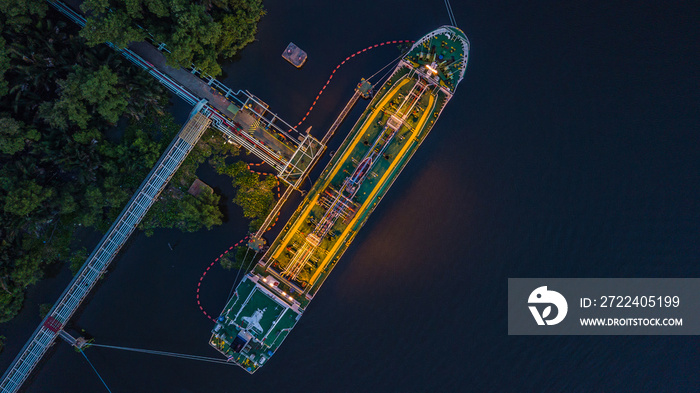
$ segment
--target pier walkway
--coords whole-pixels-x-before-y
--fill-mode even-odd
[[[321,142],[307,133],[301,133],[269,110],[268,105],[246,91],[235,91],[193,66],[188,69],[167,66],[163,53],[168,51],[164,44],[132,43],[126,48],[120,48],[108,42],[107,44],[134,64],[142,68],[172,92],[194,107],[190,119],[171,143],[129,202],[61,296],[2,377],[0,384],[0,393],[17,392],[59,335],[70,342],[69,336],[62,330],[120,250],[206,129],[211,126],[223,132],[229,140],[242,146],[277,170],[277,177],[290,185],[261,228],[266,228],[293,190],[298,189],[326,148],[326,143],[361,95],[367,94],[358,90]],[[81,27],[86,23],[85,18],[61,1],[46,1]],[[255,237],[263,236],[261,230]]]
[[[326,133],[321,141],[321,153],[326,149],[327,143],[337,129],[343,122],[360,97],[368,98],[372,87],[370,83],[363,80],[356,88],[354,94]],[[259,229],[251,238],[249,244],[264,244],[262,237],[277,216],[285,202],[291,194],[292,187],[288,187],[272,209]],[[320,154],[315,157],[310,166],[313,167],[320,156]],[[260,251],[260,246],[257,246],[257,251]]]
[[[174,139],[121,213],[51,310],[4,374],[0,386],[0,392],[5,393],[16,392],[27,378],[60,333],[65,325],[97,282],[158,196],[210,124],[212,120],[197,111],[203,105],[198,105],[189,120]]]
[[[204,73],[194,65],[186,69],[167,66],[164,52],[170,52],[165,44],[144,42],[132,43],[126,48],[120,48],[110,42],[106,43],[134,64],[145,70],[167,88],[186,102],[194,106],[203,99],[207,100],[201,112],[212,119],[212,125],[226,135],[230,141],[242,146],[274,168],[279,179],[296,189],[300,187],[305,177],[324,150],[322,143],[307,133],[301,132],[270,111],[268,105],[247,91],[241,90],[235,91],[211,76]],[[51,5],[81,27],[85,26],[86,18],[59,0],[47,0]]]

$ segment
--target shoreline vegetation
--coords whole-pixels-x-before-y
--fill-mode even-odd
[[[173,52],[169,59],[174,65],[195,62],[212,75],[219,74],[218,59],[230,57],[253,39],[257,22],[264,13],[260,1],[160,1],[138,2],[116,0],[83,2],[83,9],[91,12],[87,27],[82,30],[49,7],[44,0],[0,1],[0,323],[10,321],[23,308],[25,289],[39,281],[47,268],[58,263],[68,263],[74,275],[90,253],[74,237],[75,231],[86,227],[104,234],[180,128],[167,111],[169,93],[157,81],[101,42],[111,40],[121,44],[145,38],[145,30],[123,27],[141,25],[155,38],[167,43]],[[251,225],[261,222],[274,203],[273,178],[263,179],[247,170],[247,165],[238,158],[240,152],[217,131],[208,129],[139,226],[149,236],[156,228],[174,228],[189,232],[220,225],[223,217],[220,196],[207,187],[196,196],[187,193],[199,166],[208,163],[220,174],[229,175],[237,190],[233,202],[241,206],[245,217],[252,220]]]
[[[90,47],[109,41],[120,47],[124,47],[131,41],[137,42],[151,38],[156,42],[165,42],[171,51],[166,56],[170,65],[188,67],[193,64],[214,77],[222,73],[218,60],[232,57],[241,49],[254,40],[258,22],[265,13],[261,0],[203,0],[199,1],[183,0],[85,0],[80,7],[88,16],[86,26],[80,33]]]

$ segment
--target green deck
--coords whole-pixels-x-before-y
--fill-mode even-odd
[[[242,281],[227,304],[219,319],[224,318],[225,323],[218,323],[211,340],[211,344],[228,357],[232,357],[246,368],[255,362],[262,364],[271,356],[287,335],[298,319],[301,314],[290,303],[275,295],[263,285],[258,285],[257,278],[247,275]],[[262,330],[252,329],[248,331],[255,340],[251,340],[252,345],[248,349],[248,356],[233,351],[232,346],[242,327],[247,325],[243,318],[252,316],[257,310],[263,311],[263,315],[259,322]],[[252,358],[247,362],[247,358]]]
[[[468,42],[459,29],[444,27],[416,42],[369,104],[315,184],[255,268],[237,288],[237,295],[228,302],[211,343],[227,356],[233,355],[235,360],[250,372],[255,371],[277,348],[325,280],[376,206],[429,132],[463,75],[468,49]],[[241,353],[232,351],[230,346],[237,333],[255,344]],[[266,309],[260,322],[261,331],[251,328],[243,319],[262,309]],[[359,165],[368,162],[366,171]]]
[[[390,116],[390,107],[401,94],[406,94],[416,82],[416,78],[408,75],[409,69],[405,67],[398,70],[382,88],[351,132],[317,182],[263,258],[264,269],[279,274],[287,265],[294,254],[304,243],[306,237],[326,210],[319,202],[328,186],[338,189],[344,180],[351,174],[368,151],[372,142],[377,138]],[[418,102],[423,112],[428,111],[423,126],[418,130],[413,129],[417,121],[409,121],[408,126],[401,127],[385,152],[389,159],[383,157],[373,166],[367,179],[362,183],[354,201],[357,208],[351,217],[336,222],[330,233],[314,251],[307,265],[295,280],[288,280],[290,284],[298,288],[305,294],[313,296],[349,244],[356,233],[362,225],[427,133],[435,119],[429,115],[435,112],[438,103],[434,100],[428,108],[430,96],[425,96]],[[308,301],[310,297],[303,297],[302,305]],[[255,271],[261,271],[262,266]]]

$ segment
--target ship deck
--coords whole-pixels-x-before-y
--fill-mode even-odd
[[[469,42],[460,30],[448,27],[436,30],[417,42],[378,91],[302,202],[260,260],[240,285],[222,313],[213,332],[211,345],[251,373],[267,361],[287,335],[374,209],[430,131],[462,76]]]
[[[254,361],[262,364],[271,356],[287,335],[298,319],[300,315],[298,308],[274,294],[258,281],[258,277],[247,275],[242,281],[227,304],[221,316],[226,322],[218,325],[210,343],[226,356],[240,364],[245,368],[252,366]],[[240,342],[238,338],[240,327],[246,325],[244,318],[248,318],[258,310],[262,312],[259,322],[260,329],[251,329],[247,332],[258,341],[266,345],[257,345],[253,340],[247,349],[248,355],[244,356],[240,354],[244,343]]]
[[[255,269],[256,274],[273,276],[305,306],[316,293],[347,247],[430,129],[447,98],[440,89],[426,85],[424,94],[414,97],[407,96],[421,87],[415,87],[419,80],[423,83],[422,76],[407,65],[396,71],[371,102],[321,176]],[[331,230],[311,251],[308,260],[292,278],[287,274],[296,254],[308,247],[307,237],[322,218],[327,210],[328,202],[369,152],[388,124],[397,110],[404,101],[415,99],[414,108],[399,125],[396,133],[383,151],[342,216],[336,221]]]

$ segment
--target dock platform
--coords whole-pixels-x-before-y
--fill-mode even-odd
[[[290,42],[285,50],[282,55],[282,57],[296,67],[301,68],[305,63],[307,59],[307,53],[294,44]]]

